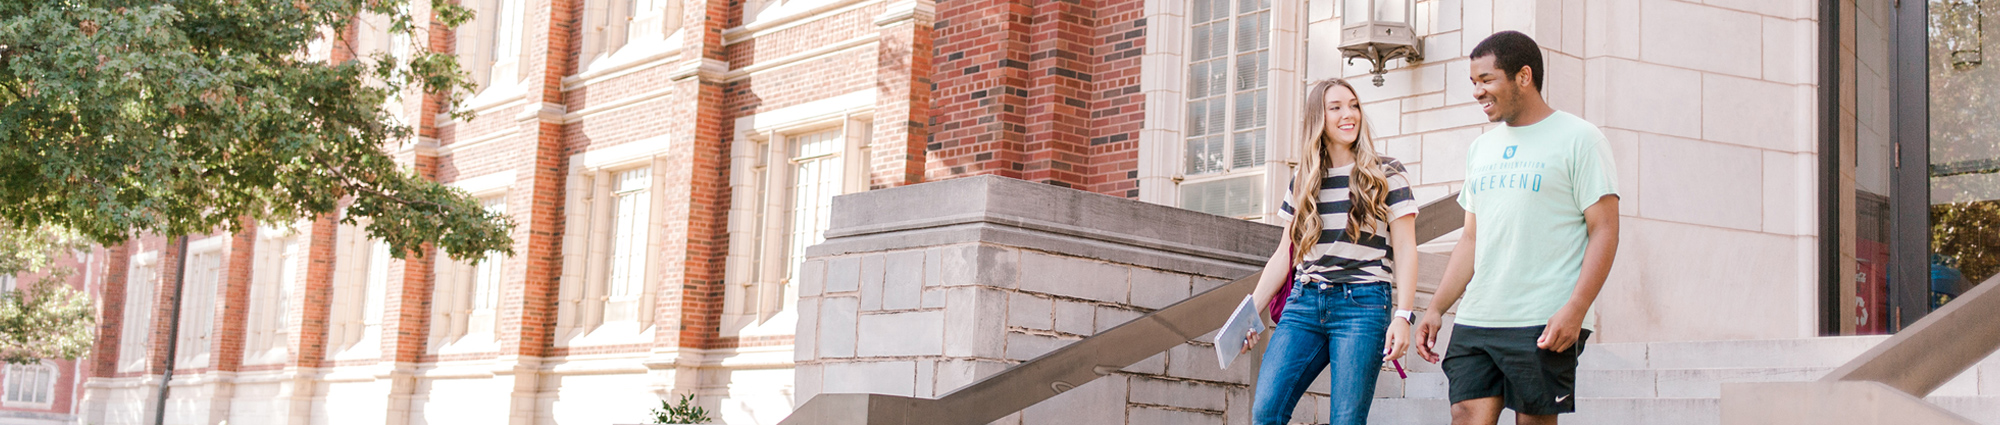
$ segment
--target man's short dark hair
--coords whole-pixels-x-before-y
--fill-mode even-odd
[[[1502,31],[1493,34],[1479,43],[1471,52],[1468,58],[1475,59],[1490,56],[1495,57],[1495,65],[1504,72],[1507,78],[1512,80],[1524,65],[1532,71],[1532,81],[1537,91],[1541,91],[1545,75],[1543,58],[1537,43],[1527,35],[1516,31]]]

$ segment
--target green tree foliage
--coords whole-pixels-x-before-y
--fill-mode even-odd
[[[95,310],[91,297],[65,284],[75,270],[52,265],[54,259],[87,247],[87,241],[73,232],[53,227],[27,228],[0,226],[0,276],[41,275],[38,279],[18,284],[18,289],[0,293],[0,361],[19,364],[32,363],[45,358],[75,359],[88,353],[92,342],[92,330],[95,325]]]
[[[706,424],[713,421],[704,408],[693,404],[693,394],[681,396],[677,405],[664,400],[660,400],[660,407],[654,409],[650,412],[654,417],[654,424]]]
[[[412,129],[380,108],[392,96],[409,91],[456,100],[471,85],[452,57],[417,44],[405,58],[381,54],[342,62],[311,61],[302,53],[307,45],[364,15],[386,16],[390,31],[426,41],[431,26],[418,26],[428,16],[449,27],[470,19],[469,12],[448,2],[410,4],[412,0],[0,0],[0,222],[27,229],[51,225],[71,229],[97,243],[114,244],[137,232],[182,235],[239,229],[246,221],[288,222],[335,212],[346,204],[342,222],[359,224],[391,246],[398,257],[429,242],[457,259],[477,258],[490,251],[511,252],[508,220],[484,210],[466,194],[413,175],[383,150],[412,140]]]
[[[469,11],[449,3],[404,0],[0,0],[0,274],[32,273],[47,276],[0,297],[0,360],[23,362],[39,358],[75,358],[87,352],[95,315],[89,298],[61,283],[72,271],[48,268],[49,260],[81,243],[117,244],[135,234],[192,235],[221,230],[238,231],[247,222],[291,222],[345,210],[341,222],[366,225],[368,232],[388,243],[399,258],[428,244],[460,259],[478,258],[490,251],[511,252],[510,221],[484,210],[465,193],[428,181],[400,166],[384,151],[412,141],[413,130],[381,107],[403,93],[448,99],[457,115],[459,95],[471,86],[452,56],[418,45],[399,58],[385,53],[338,62],[309,59],[303,51],[315,41],[352,46],[353,41],[336,37],[362,16],[384,16],[391,33],[428,41],[430,29],[453,26],[471,19]]]

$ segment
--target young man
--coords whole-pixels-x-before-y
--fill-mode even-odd
[[[1537,43],[1521,33],[1506,30],[1484,40],[1471,52],[1471,77],[1476,97],[1490,121],[1506,124],[1478,137],[1468,149],[1466,179],[1458,200],[1466,211],[1463,232],[1448,263],[1445,277],[1415,333],[1422,358],[1438,363],[1434,347],[1443,313],[1463,299],[1442,364],[1448,378],[1454,425],[1488,425],[1496,423],[1503,407],[1515,411],[1519,425],[1557,424],[1557,414],[1575,412],[1574,378],[1578,359],[1593,322],[1592,304],[1602,287],[1618,245],[1618,202],[1615,163],[1606,138],[1595,126],[1571,114],[1554,110],[1540,97],[1545,71]]]

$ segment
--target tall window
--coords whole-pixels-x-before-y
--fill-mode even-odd
[[[208,366],[215,309],[216,289],[222,267],[222,253],[220,249],[212,248],[207,249],[189,248],[194,253],[189,256],[186,276],[180,297],[181,311],[177,342],[177,366],[192,368]]]
[[[790,190],[792,205],[790,213],[789,248],[786,254],[784,275],[786,284],[795,284],[799,266],[804,260],[806,247],[825,241],[823,234],[828,227],[831,201],[834,196],[842,193],[843,165],[840,155],[842,148],[838,129],[794,137],[792,141],[792,156],[793,180]]]
[[[501,84],[511,84],[520,78],[523,33],[522,28],[525,12],[523,8],[524,0],[498,0],[496,6],[497,27],[493,34],[492,81]]]
[[[118,371],[131,371],[142,370],[147,362],[150,342],[152,316],[158,281],[157,252],[148,252],[133,256],[127,278],[118,367]]]
[[[649,231],[649,211],[652,203],[649,191],[651,184],[650,167],[644,167],[615,173],[614,208],[610,279],[608,283],[609,297],[605,314],[605,321],[627,321],[636,319],[636,308],[646,283]]]
[[[1212,214],[1241,217],[1259,214],[1262,209],[1262,167],[1268,148],[1267,126],[1271,101],[1269,95],[1271,21],[1269,0],[1192,0],[1186,127],[1181,207]]]
[[[657,263],[662,256],[655,241],[661,217],[654,212],[664,207],[666,199],[655,195],[661,191],[660,180],[653,177],[672,166],[655,151],[611,149],[572,155],[566,204],[563,268],[560,285],[555,336],[557,346],[634,344],[653,341],[653,333],[645,330],[653,324],[653,299],[658,290]]]
[[[251,300],[245,345],[245,364],[282,362],[288,347],[287,313],[293,287],[300,277],[300,264],[304,249],[299,237],[288,229],[268,229],[264,232],[268,237],[259,238],[256,248],[250,296]]]
[[[466,3],[475,13],[475,20],[459,27],[455,33],[457,38],[456,45],[460,63],[468,64],[468,72],[481,91],[490,87],[516,87],[521,77],[520,68],[524,35],[523,24],[526,13],[523,0],[473,0]]]
[[[505,269],[506,254],[496,251],[489,253],[474,266],[470,296],[471,311],[468,326],[473,333],[492,333],[497,324],[497,313]],[[505,195],[484,198],[480,201],[489,212],[505,215],[507,211]]]
[[[507,257],[501,252],[490,252],[476,260],[457,260],[441,254],[437,260],[437,285],[434,289],[433,348],[444,348],[443,352],[476,352],[496,348],[500,299],[505,278]],[[507,195],[503,192],[479,197],[480,203],[487,211],[504,215],[507,211]]]
[[[628,40],[643,41],[662,38],[665,33],[666,14],[668,3],[680,0],[624,0],[629,2],[629,6],[631,11],[630,24],[627,29],[628,33]]]
[[[661,42],[678,29],[680,19],[678,7],[683,0],[586,0],[583,21],[581,68],[586,75],[595,69],[608,69],[604,65],[613,66],[629,63],[669,51],[672,46]]]
[[[17,278],[13,275],[0,275],[0,292],[11,292],[17,289]]]
[[[53,365],[43,363],[30,365],[8,365],[6,369],[4,402],[8,405],[25,405],[31,407],[45,407],[52,404],[55,392],[56,379],[58,374]]]
[[[380,323],[382,314],[382,304],[392,258],[387,244],[366,234],[365,223],[340,226],[336,238],[333,299],[333,308],[329,316],[328,354],[337,360],[378,358],[379,354]]]
[[[746,143],[742,152],[732,156],[733,192],[741,194],[732,214],[746,219],[730,221],[730,239],[745,241],[731,248],[723,302],[722,333],[727,336],[757,336],[795,333],[790,315],[797,300],[797,287],[808,247],[822,242],[830,222],[832,198],[866,185],[863,161],[872,127],[865,119],[841,122],[805,124],[813,130],[777,133],[767,143]]]

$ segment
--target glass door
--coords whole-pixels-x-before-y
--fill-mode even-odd
[[[1902,289],[1924,295],[1920,301],[1913,296],[1904,308],[1930,312],[2000,272],[2000,65],[1984,61],[1986,47],[2000,45],[1995,17],[2000,15],[2000,0],[1928,0],[1924,65],[1928,111],[1926,137],[1928,158],[1922,171],[1927,184],[1926,227],[1928,239],[1922,280]],[[1905,317],[1904,325],[1915,322],[1915,317]]]
[[[1827,64],[1833,84],[1822,89],[1838,97],[1826,98],[1830,138],[1822,151],[1830,154],[1823,230],[1828,234],[1822,316],[1825,335],[1894,334],[2000,272],[2000,64],[1986,62],[1986,49],[2000,44],[2000,0],[1926,0],[1897,2],[1835,2],[1833,13],[1851,14],[1850,27],[1832,29],[1839,48]]]

